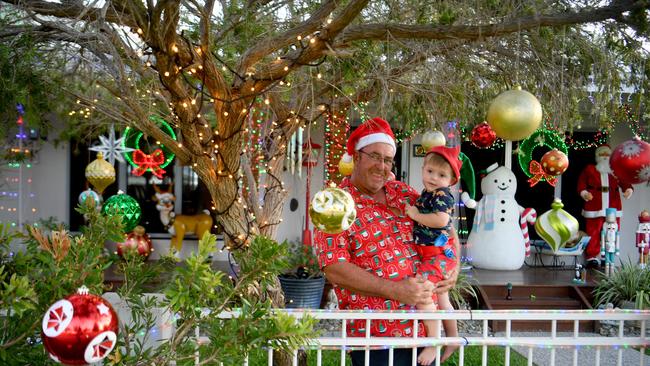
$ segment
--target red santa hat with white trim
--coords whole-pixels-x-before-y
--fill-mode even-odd
[[[603,153],[607,153],[611,155],[612,151],[610,146],[608,144],[604,144],[599,146],[595,149],[595,155],[598,156],[602,154]]]
[[[395,138],[390,126],[386,120],[376,117],[366,121],[356,129],[352,133],[348,139],[346,147],[346,152],[341,159],[345,164],[351,164],[353,161],[352,157],[354,153],[371,144],[378,143],[385,143],[392,146],[396,152]]]

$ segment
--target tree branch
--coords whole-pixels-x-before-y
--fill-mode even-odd
[[[640,1],[616,1],[607,6],[590,10],[585,10],[577,12],[567,12],[549,15],[523,17],[501,23],[476,26],[441,26],[394,24],[366,24],[350,26],[336,38],[335,47],[341,47],[358,40],[381,40],[386,39],[388,32],[392,38],[404,39],[421,39],[432,40],[455,39],[477,40],[488,37],[493,37],[539,27],[551,26],[556,27],[566,25],[601,22],[610,19],[619,19],[623,13],[634,10],[646,9],[650,6],[650,2],[646,0]]]
[[[286,47],[296,42],[298,36],[304,36],[313,33],[321,27],[324,21],[331,13],[335,9],[336,5],[334,0],[325,0],[325,3],[308,19],[297,26],[283,33],[270,38],[265,38],[252,47],[247,50],[242,57],[238,69],[238,74],[244,74],[248,72],[249,68],[255,64],[264,57],[277,50]]]
[[[46,15],[60,18],[86,20],[87,21],[95,21],[102,18],[103,8],[88,7],[83,6],[81,2],[75,2],[74,4],[67,2],[63,4],[48,1],[34,0],[3,0],[3,2],[9,3],[15,5],[20,8],[26,10],[28,9],[42,15]],[[133,28],[138,28],[135,18],[122,7],[118,12],[115,8],[111,7],[105,14],[106,21],[113,23],[122,25]]]

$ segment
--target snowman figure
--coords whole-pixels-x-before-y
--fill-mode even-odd
[[[473,226],[467,241],[467,252],[474,266],[478,268],[493,270],[517,270],[522,266],[529,251],[528,233],[526,222],[533,223],[536,217],[535,211],[531,209],[525,209],[519,205],[515,199],[515,194],[517,187],[516,177],[510,169],[495,163],[487,168],[487,174],[481,181],[481,189],[483,196],[478,203],[465,192],[461,195],[461,199],[467,208],[476,209],[476,213]]]

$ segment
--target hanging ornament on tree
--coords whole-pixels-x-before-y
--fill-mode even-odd
[[[152,148],[147,149],[141,145],[143,140],[146,142],[143,132],[129,127],[125,129],[122,146],[127,150],[123,155],[133,168],[132,173],[137,176],[141,176],[148,171],[160,179],[167,172],[163,169],[173,161],[175,155],[168,147],[163,144],[158,142],[149,144]],[[153,122],[172,139],[176,141],[176,136],[172,127],[163,119],[157,116],[153,115],[148,118]]]
[[[482,149],[489,148],[493,144],[497,137],[495,132],[488,123],[484,121],[473,128],[471,132],[471,142],[477,147]]]
[[[87,179],[93,186],[97,192],[97,193],[102,194],[106,187],[113,183],[115,180],[115,170],[112,164],[108,163],[103,157],[103,153],[99,152],[98,151],[96,160],[88,164],[85,170],[85,175]]]
[[[615,176],[624,184],[629,184],[650,183],[650,144],[638,138],[635,138],[624,142],[617,146],[612,153],[610,160],[610,165]]]
[[[498,137],[507,140],[517,141],[526,138],[539,128],[542,118],[542,111],[541,104],[534,95],[517,87],[516,89],[503,92],[496,97],[490,104],[487,115],[487,121]]]
[[[531,187],[540,182],[546,181],[553,186],[557,181],[556,175],[547,173],[543,168],[543,164],[537,161],[533,160],[533,153],[537,147],[545,147],[557,150],[566,156],[568,149],[562,138],[557,132],[543,128],[536,131],[519,144],[518,153],[518,159],[520,167],[525,174],[530,178],[528,181]],[[568,165],[568,156],[567,163]]]
[[[552,209],[546,212],[539,217],[535,224],[535,229],[539,236],[550,246],[553,253],[557,253],[571,240],[577,236],[579,225],[577,220],[571,215],[567,211],[563,210],[563,204],[559,198],[556,198],[551,205]]]
[[[150,254],[153,250],[152,242],[150,238],[146,233],[144,227],[139,225],[134,228],[134,230],[128,234],[125,241],[117,244],[117,254],[123,258],[125,251],[132,251],[136,250],[138,254],[146,259]]]
[[[124,226],[124,232],[131,232],[140,221],[141,213],[141,208],[139,204],[135,199],[119,190],[118,193],[107,199],[102,208],[102,214],[109,216],[121,215]]]
[[[343,155],[339,161],[338,167],[340,174],[344,176],[348,176],[351,175],[353,170],[354,164],[352,156],[351,156],[347,154],[343,154]]]
[[[438,146],[445,146],[446,142],[445,135],[441,132],[436,130],[434,131],[429,131],[424,134],[421,141],[421,144],[425,151],[429,151],[432,148]]]
[[[80,193],[78,200],[79,204],[84,205],[87,200],[91,200],[92,204],[95,208],[99,208],[101,206],[102,200],[101,196],[97,193],[91,189],[90,188]]]
[[[134,149],[124,146],[124,136],[116,140],[114,125],[111,125],[110,130],[108,136],[99,136],[100,144],[89,148],[90,152],[91,151],[101,152],[105,158],[111,165],[115,165],[115,160],[124,163],[125,161],[122,154],[128,153],[134,151]]]
[[[335,186],[331,186],[316,193],[311,203],[309,210],[310,217],[314,227],[328,234],[338,234],[350,228],[356,218],[356,210],[354,201],[351,195],[346,191]]]
[[[99,296],[88,294],[88,289],[83,285],[76,293],[54,303],[46,312],[42,321],[42,328],[43,344],[52,359],[66,365],[85,365],[100,362],[112,351],[116,344],[118,328],[118,317],[109,302]]]
[[[558,176],[564,173],[568,168],[569,164],[569,160],[566,154],[556,148],[554,148],[543,155],[540,161],[543,170],[546,173],[553,176]]]

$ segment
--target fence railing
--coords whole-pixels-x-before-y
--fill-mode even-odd
[[[365,365],[369,366],[369,351],[373,349],[388,349],[389,365],[393,365],[393,353],[395,348],[436,347],[437,353],[435,365],[440,366],[441,348],[447,345],[458,345],[459,365],[465,365],[465,348],[470,347],[481,347],[481,365],[488,365],[488,347],[505,347],[504,364],[508,366],[511,361],[511,348],[516,347],[527,350],[525,357],[529,366],[534,363],[535,349],[550,350],[550,355],[545,355],[542,365],[556,365],[556,349],[573,349],[572,364],[579,365],[579,349],[586,348],[593,349],[594,365],[599,366],[601,362],[601,352],[613,353],[616,365],[623,365],[623,350],[635,349],[634,353],[638,353],[638,365],[644,365],[646,348],[650,345],[650,340],[646,336],[646,320],[650,319],[650,311],[626,310],[467,310],[425,312],[415,311],[409,312],[387,311],[346,311],[277,309],[297,317],[308,316],[321,320],[340,321],[340,331],[335,335],[329,334],[312,340],[302,348],[316,350],[316,365],[322,366],[322,350],[340,350],[340,365],[346,366],[346,353],[350,350],[365,350]],[[374,320],[412,320],[414,324],[413,337],[371,337],[369,333],[364,337],[346,337],[346,321],[352,319],[364,319],[367,323],[365,329],[370,329],[370,322]],[[481,322],[481,332],[461,337],[445,337],[440,331],[431,337],[417,337],[417,330],[423,320],[434,320],[439,322],[445,319],[450,319]],[[618,324],[618,336],[605,337],[601,336],[580,336],[580,321],[597,321]],[[538,331],[535,336],[518,336],[512,332],[512,321],[538,321],[550,323],[550,331]],[[505,331],[497,334],[491,333],[489,329],[489,321],[505,321]],[[558,322],[572,322],[574,330],[567,335],[558,332]],[[273,365],[273,349],[268,349],[268,366]],[[224,318],[237,317],[237,312],[221,314]],[[625,332],[626,327],[639,326],[636,332]],[[297,351],[295,351],[293,364],[298,365]],[[411,365],[417,366],[415,351]],[[205,337],[200,337],[199,342],[210,341]],[[607,360],[608,365],[615,363]]]

